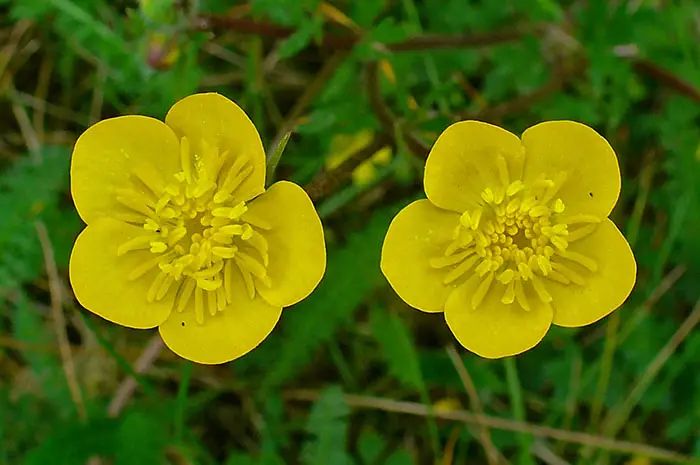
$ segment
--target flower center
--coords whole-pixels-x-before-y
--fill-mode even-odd
[[[122,255],[135,250],[149,250],[154,257],[134,268],[128,280],[137,280],[156,267],[159,271],[145,297],[149,302],[161,300],[173,289],[177,292],[176,307],[181,313],[193,299],[196,320],[202,325],[206,312],[213,316],[222,311],[231,303],[234,274],[239,271],[243,278],[248,295],[252,300],[259,286],[271,287],[271,283],[266,268],[268,264],[268,244],[262,233],[270,229],[270,225],[251,215],[244,199],[236,191],[254,170],[249,158],[242,154],[231,158],[227,152],[222,153],[202,141],[201,153],[194,153],[187,138],[183,137],[180,144],[182,169],[168,182],[164,182],[157,170],[149,165],[138,166],[134,171],[131,188],[117,191],[117,200],[129,209],[129,213],[120,215],[123,220],[143,227],[144,234],[119,245],[117,254]]]
[[[532,296],[547,305],[553,300],[546,286],[547,280],[568,284],[582,285],[586,282],[580,272],[595,272],[598,264],[587,256],[571,251],[568,244],[586,236],[594,231],[600,220],[592,215],[565,216],[565,204],[556,196],[566,177],[563,172],[554,180],[541,177],[527,187],[521,180],[510,181],[505,158],[500,154],[496,159],[499,170],[500,186],[494,189],[488,187],[481,192],[481,200],[478,208],[463,213],[453,235],[453,240],[446,248],[444,256],[432,259],[430,264],[435,269],[446,269],[444,284],[455,283],[471,270],[479,281],[471,301],[473,309],[477,309],[496,280],[502,286],[501,302],[505,304],[517,303],[523,309],[529,311]]]

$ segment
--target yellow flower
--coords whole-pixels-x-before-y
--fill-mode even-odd
[[[400,212],[391,223],[383,246],[381,264],[382,271],[397,294],[410,305],[425,312],[443,312],[448,326],[462,345],[482,357],[496,358],[519,354],[537,345],[552,324],[567,327],[586,326],[609,314],[626,300],[636,281],[636,263],[628,243],[608,216],[617,202],[621,181],[616,155],[606,140],[588,126],[570,121],[545,122],[529,128],[520,138],[502,128],[476,121],[464,121],[450,126],[437,140],[430,153],[425,167],[424,184],[427,199],[415,201]]]
[[[71,188],[77,211],[87,225],[74,244],[70,264],[70,279],[77,298],[84,307],[107,320],[124,326],[144,329],[158,327],[166,346],[184,358],[207,365],[226,362],[246,354],[264,340],[279,319],[282,308],[306,298],[319,283],[325,271],[326,252],[321,222],[307,194],[297,184],[281,181],[265,190],[265,156],[260,138],[252,122],[236,104],[216,93],[191,95],[172,106],[164,122],[144,116],[125,116],[104,120],[89,128],[76,142],[71,165]]]

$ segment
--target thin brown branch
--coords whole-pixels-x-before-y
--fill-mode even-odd
[[[392,135],[396,141],[396,145],[400,147],[402,141],[411,153],[420,158],[426,158],[430,149],[425,143],[405,128],[402,128],[398,120],[386,104],[382,96],[379,69],[377,62],[370,62],[367,66],[365,72],[366,87],[370,105],[386,133]]]
[[[62,365],[73,403],[80,419],[85,421],[87,414],[78,382],[69,342],[66,331],[66,324],[63,306],[62,284],[58,273],[53,250],[45,225],[40,221],[35,221],[35,227],[43,252],[46,271],[48,276],[52,316],[62,361]]]
[[[543,28],[539,25],[527,25],[519,27],[514,27],[490,32],[460,35],[451,35],[431,34],[412,37],[404,41],[385,45],[386,50],[400,52],[438,49],[489,46],[517,40],[526,35],[536,33]],[[294,33],[295,29],[276,25],[269,23],[217,15],[202,15],[196,19],[195,28],[201,30],[225,30],[245,34],[257,35],[270,38],[281,39],[287,38]],[[325,33],[322,40],[321,48],[329,48],[339,50],[348,50],[363,39],[361,35],[347,34],[342,35]]]
[[[697,103],[700,103],[700,90],[680,77],[668,70],[663,68],[650,60],[637,58],[633,62],[634,69],[639,73],[656,80],[662,84],[678,93],[687,97]]]
[[[317,175],[305,188],[312,200],[318,200],[325,197],[339,188],[342,184],[350,179],[353,171],[363,162],[385,147],[391,145],[391,138],[381,132],[364,148],[355,153],[333,170],[326,170]]]
[[[472,409],[478,414],[484,414],[484,409],[475,386],[467,369],[453,344],[446,347],[446,351],[468,395]],[[492,441],[489,429],[486,425],[480,423],[480,441],[486,453],[488,463],[492,465],[504,462]]]
[[[660,371],[678,347],[691,332],[700,321],[700,300],[698,300],[690,314],[646,368],[644,372],[637,381],[625,400],[615,408],[611,410],[605,420],[603,430],[608,436],[615,436],[622,427],[629,417],[631,413]]]
[[[135,391],[138,384],[134,377],[129,377],[120,384],[109,405],[107,412],[109,417],[117,417]],[[153,364],[157,359],[164,346],[161,337],[157,334],[152,336],[148,343],[134,365],[134,371],[139,374],[146,372]]]
[[[425,416],[432,415],[439,419],[464,422],[475,424],[483,424],[496,429],[530,434],[534,436],[583,445],[587,445],[601,449],[624,454],[644,456],[653,459],[670,463],[693,463],[693,459],[678,453],[664,449],[639,443],[617,440],[580,432],[574,432],[502,418],[460,410],[452,411],[436,411],[432,408],[423,404],[383,398],[355,395],[344,395],[345,400],[349,407],[369,409],[418,416]],[[289,400],[312,402],[318,400],[320,394],[316,391],[304,390],[294,390],[286,393],[285,398]]]

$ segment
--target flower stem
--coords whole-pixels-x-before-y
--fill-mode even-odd
[[[175,415],[174,425],[176,442],[182,442],[185,428],[185,421],[188,393],[192,369],[192,363],[188,361],[184,361],[182,367],[181,378],[176,398]]]
[[[525,422],[526,420],[524,401],[522,395],[522,391],[517,370],[516,361],[515,357],[509,357],[504,359],[504,363],[506,372],[506,379],[508,387],[513,417],[520,422]],[[530,465],[534,465],[531,453],[532,437],[528,434],[519,434],[518,439],[520,450],[520,457],[517,463]]]

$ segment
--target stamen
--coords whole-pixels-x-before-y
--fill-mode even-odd
[[[465,260],[458,266],[449,272],[446,276],[443,281],[444,284],[450,284],[458,279],[464,275],[480,258],[478,255],[473,255]]]
[[[184,174],[185,179],[187,183],[192,183],[192,162],[190,154],[190,145],[188,137],[182,137],[180,143],[181,166]]]
[[[151,303],[154,301],[161,286],[166,277],[166,273],[160,272],[153,281],[147,292],[147,302]]]
[[[490,287],[494,277],[494,273],[492,271],[482,280],[478,287],[476,291],[473,295],[471,301],[472,307],[475,311],[477,309],[485,297]]]
[[[515,281],[511,281],[506,284],[506,289],[501,299],[501,302],[505,304],[511,304],[514,302],[515,298]]]
[[[204,291],[201,287],[197,286],[195,290],[195,304],[194,308],[195,312],[195,317],[198,324],[203,324],[204,320],[204,294],[203,296]]]
[[[504,188],[508,188],[510,183],[507,163],[505,158],[502,154],[498,154],[496,158],[496,163],[498,171],[501,184]]]
[[[599,218],[593,215],[583,214],[576,214],[578,215],[573,215],[569,217],[560,219],[559,222],[567,225],[581,223],[600,223],[601,221]]]
[[[210,316],[212,316],[216,315],[217,311],[217,292],[213,291],[209,291],[208,293],[207,291],[207,304],[209,311]]]
[[[582,254],[570,251],[564,251],[559,253],[559,255],[565,258],[575,262],[581,265],[586,268],[590,271],[593,272],[597,271],[597,263],[592,259]]]
[[[570,243],[581,239],[589,235],[594,232],[597,228],[597,224],[592,223],[578,228],[574,230],[569,232],[567,239]]]
[[[552,301],[552,297],[548,292],[544,284],[539,277],[533,276],[532,281],[533,287],[538,296],[544,303],[548,303]]]
[[[191,279],[186,279],[181,288],[177,306],[177,311],[180,312],[184,311],[191,298],[193,291],[195,290],[196,284],[195,280]]]
[[[430,265],[432,268],[439,269],[455,265],[463,260],[470,255],[474,253],[474,249],[465,251],[452,255],[444,257],[440,257],[434,258],[430,260]]]
[[[560,263],[552,262],[553,269],[557,271],[562,274],[562,275],[573,283],[579,285],[584,285],[585,283],[584,279],[577,273],[566,266]]]
[[[137,250],[141,250],[150,248],[150,243],[154,238],[151,236],[138,236],[120,245],[117,250],[117,255],[121,256],[131,251]]]
[[[524,310],[529,311],[531,310],[529,303],[525,294],[523,285],[521,280],[515,280],[515,296],[519,304]]]

